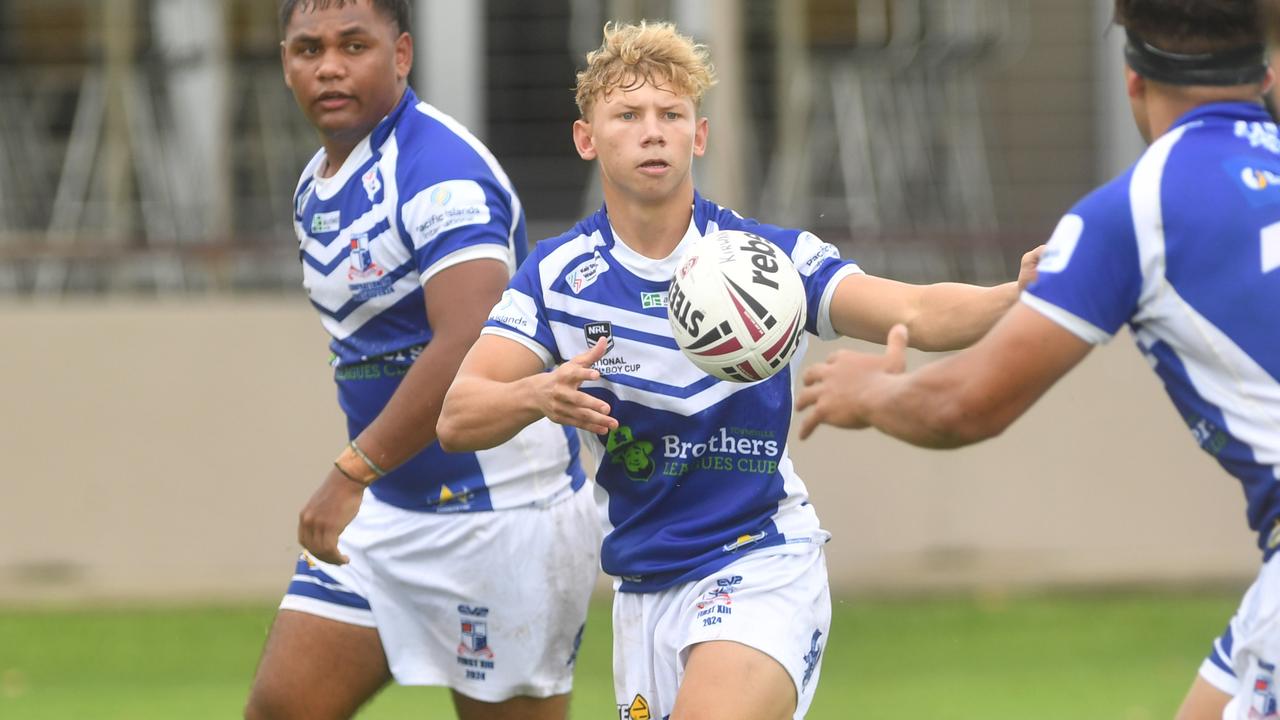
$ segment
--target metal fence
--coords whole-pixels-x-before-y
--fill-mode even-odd
[[[296,287],[299,277],[288,209],[297,174],[318,145],[281,80],[273,15],[275,4],[251,0],[55,0],[11,0],[0,7],[0,295],[58,296],[70,293],[270,290]],[[1005,277],[1026,242],[1002,232],[998,153],[990,145],[990,76],[1025,55],[1039,0],[708,0],[734,9],[742,34],[740,52],[712,47],[718,62],[740,62],[747,98],[744,116],[712,120],[737,125],[746,211],[775,222],[812,228],[844,246],[876,273],[911,279],[989,279]],[[519,107],[495,97],[488,141],[523,191],[532,228],[565,226],[593,200],[594,182],[572,154],[567,127],[573,111],[568,90],[587,27],[607,16],[679,16],[702,3],[562,0],[487,0],[493,67],[490,89],[510,94],[512,67],[554,68],[556,79],[530,75],[522,105],[564,108],[521,120]],[[528,139],[545,127],[565,127],[563,147],[548,155]],[[543,185],[576,195],[578,202],[538,195]],[[520,32],[536,20],[539,33]],[[82,39],[67,49],[66,37]]]

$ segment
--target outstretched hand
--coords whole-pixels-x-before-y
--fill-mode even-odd
[[[804,387],[798,395],[796,407],[799,411],[811,410],[802,419],[798,437],[805,439],[822,423],[849,429],[861,429],[869,426],[869,409],[866,405],[864,391],[868,383],[874,382],[876,377],[883,374],[896,375],[905,372],[908,334],[906,326],[899,323],[890,330],[884,354],[879,356],[845,350],[835,351],[823,363],[810,367],[803,375]]]
[[[1042,244],[1032,250],[1026,253],[1022,256],[1017,280],[1019,290],[1024,290],[1038,278],[1038,272],[1037,268],[1042,255],[1046,249],[1046,245]]]
[[[337,539],[355,517],[361,505],[364,486],[348,478],[334,467],[299,514],[298,539],[301,545],[316,558],[328,563],[339,565],[346,564],[350,559],[339,550]]]
[[[557,367],[554,371],[544,374],[544,379],[537,392],[538,406],[544,416],[556,423],[580,428],[595,434],[606,434],[618,425],[617,420],[609,416],[611,409],[607,403],[579,390],[581,383],[600,379],[600,373],[591,367],[604,356],[609,348],[606,338],[600,338],[591,348]]]

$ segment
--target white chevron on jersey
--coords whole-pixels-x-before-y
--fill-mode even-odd
[[[417,98],[409,89],[397,106],[357,147],[330,178],[318,176],[327,159],[322,149],[311,161],[299,181],[294,208],[304,286],[330,336],[340,405],[347,416],[348,434],[354,438],[383,411],[410,366],[434,337],[430,317],[449,308],[427,307],[424,285],[438,272],[469,260],[500,260],[511,274],[528,252],[523,215],[516,191],[492,154],[462,126]],[[370,487],[379,499],[405,509],[438,513],[499,510],[555,501],[581,488],[586,480],[576,457],[580,446],[575,434],[544,419],[527,427],[505,444],[475,453],[446,453],[434,442]]]
[[[696,368],[677,348],[667,316],[666,295],[684,246],[723,227],[755,233],[772,241],[797,262],[808,300],[807,331],[831,332],[829,299],[839,281],[860,270],[810,233],[757,224],[697,196],[692,221],[680,243],[666,259],[642,257],[615,234],[603,209],[560,237],[541,242],[491,313],[483,333],[506,337],[525,346],[550,367],[583,353],[604,326],[612,347],[595,366],[602,378],[581,384],[582,391],[609,402],[620,427],[606,436],[582,434],[598,464],[596,473],[607,534],[601,558],[605,571],[617,577],[624,591],[654,591],[729,563],[736,553],[768,548],[775,552],[826,541],[803,484],[793,468],[786,446],[792,413],[792,364],[767,380],[754,383],[723,382]]]

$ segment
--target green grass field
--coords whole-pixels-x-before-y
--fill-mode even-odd
[[[932,719],[1147,720],[1171,718],[1205,652],[1238,603],[1239,593],[1234,592],[1057,594],[1030,598],[971,598],[838,601],[811,720],[837,720],[921,717]],[[9,720],[237,718],[273,610],[268,607],[236,608],[85,611],[0,611],[0,717]],[[617,718],[611,690],[608,605],[594,605],[578,666],[572,716],[577,720]],[[447,695],[443,690],[392,687],[379,696],[360,718],[452,718]]]

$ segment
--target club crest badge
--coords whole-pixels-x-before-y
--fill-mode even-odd
[[[362,177],[362,183],[365,191],[370,202],[374,202],[377,194],[382,187],[379,168],[375,165],[366,172]]]
[[[489,638],[487,630],[489,611],[487,607],[459,605],[458,609],[460,617],[460,640],[456,650],[456,661],[463,669],[465,677],[470,680],[487,681],[487,673],[495,668],[495,653],[489,645]]]
[[[381,276],[385,273],[372,258],[369,238],[367,233],[360,233],[351,235],[350,244],[348,279],[352,281],[363,279],[376,278]]]

